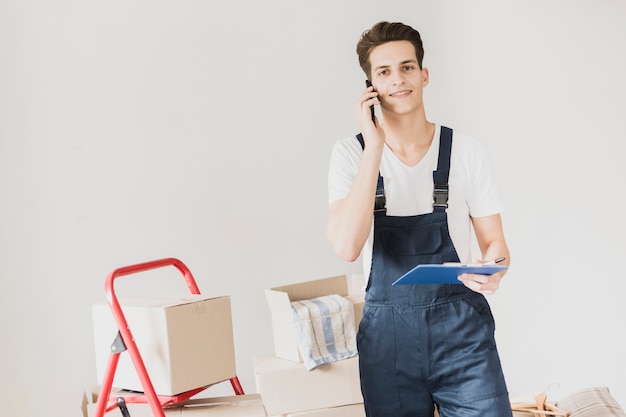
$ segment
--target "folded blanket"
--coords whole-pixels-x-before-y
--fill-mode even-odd
[[[353,304],[345,298],[336,294],[305,300],[295,301],[291,303],[298,344],[306,369],[310,371],[318,366],[354,356],[357,354],[356,343],[356,333]]]

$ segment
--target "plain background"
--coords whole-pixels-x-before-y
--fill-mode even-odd
[[[238,374],[246,392],[255,392],[252,357],[273,352],[270,318],[263,291],[269,287],[359,271],[360,263],[343,263],[333,255],[323,233],[327,209],[327,167],[332,143],[357,132],[353,106],[365,83],[354,49],[361,32],[379,20],[401,20],[422,32],[431,81],[425,92],[428,118],[479,138],[486,145],[507,206],[503,219],[514,263],[499,292],[489,298],[496,317],[499,348],[512,397],[545,390],[552,401],[586,387],[605,386],[626,406],[624,335],[624,255],[626,248],[625,191],[626,41],[626,3],[622,0],[436,1],[286,1],[167,1],[1,0],[0,5],[0,283],[0,402],[3,416],[78,416],[82,392],[96,385],[90,306],[104,300],[103,280],[113,268],[164,257],[178,257],[192,270],[203,293],[232,296]],[[187,292],[177,272],[164,270],[152,276],[129,277],[119,292]]]

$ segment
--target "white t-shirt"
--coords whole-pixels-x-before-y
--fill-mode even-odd
[[[470,217],[482,217],[501,213],[502,205],[496,183],[482,143],[469,136],[454,130],[452,145],[449,182],[448,221],[451,238],[461,262],[472,262],[471,245],[472,238]],[[390,148],[385,145],[381,159],[380,172],[384,179],[387,212],[387,216],[407,216],[431,213],[433,209],[433,171],[437,169],[440,134],[440,126],[436,125],[434,139],[428,151],[418,164],[412,167],[406,165],[397,158]],[[329,204],[347,196],[358,171],[361,159],[362,148],[355,136],[338,140],[332,150],[329,172]],[[363,270],[365,278],[369,277],[372,253],[373,227],[362,251]]]

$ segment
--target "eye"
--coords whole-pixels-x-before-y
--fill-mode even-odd
[[[382,70],[378,72],[379,77],[380,76],[383,76],[388,74],[388,70]]]
[[[404,68],[405,71],[410,71],[414,69],[416,67],[412,65],[405,65]]]

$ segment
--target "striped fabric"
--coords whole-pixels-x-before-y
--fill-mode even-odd
[[[356,333],[354,313],[354,306],[350,301],[339,295],[334,294],[305,300],[295,301],[291,303],[298,344],[306,369],[310,371],[321,365],[352,357],[357,354],[356,343]]]
[[[607,387],[596,387],[587,389],[577,392],[558,402],[558,407],[570,412],[570,417],[626,417],[626,413],[611,394]]]

